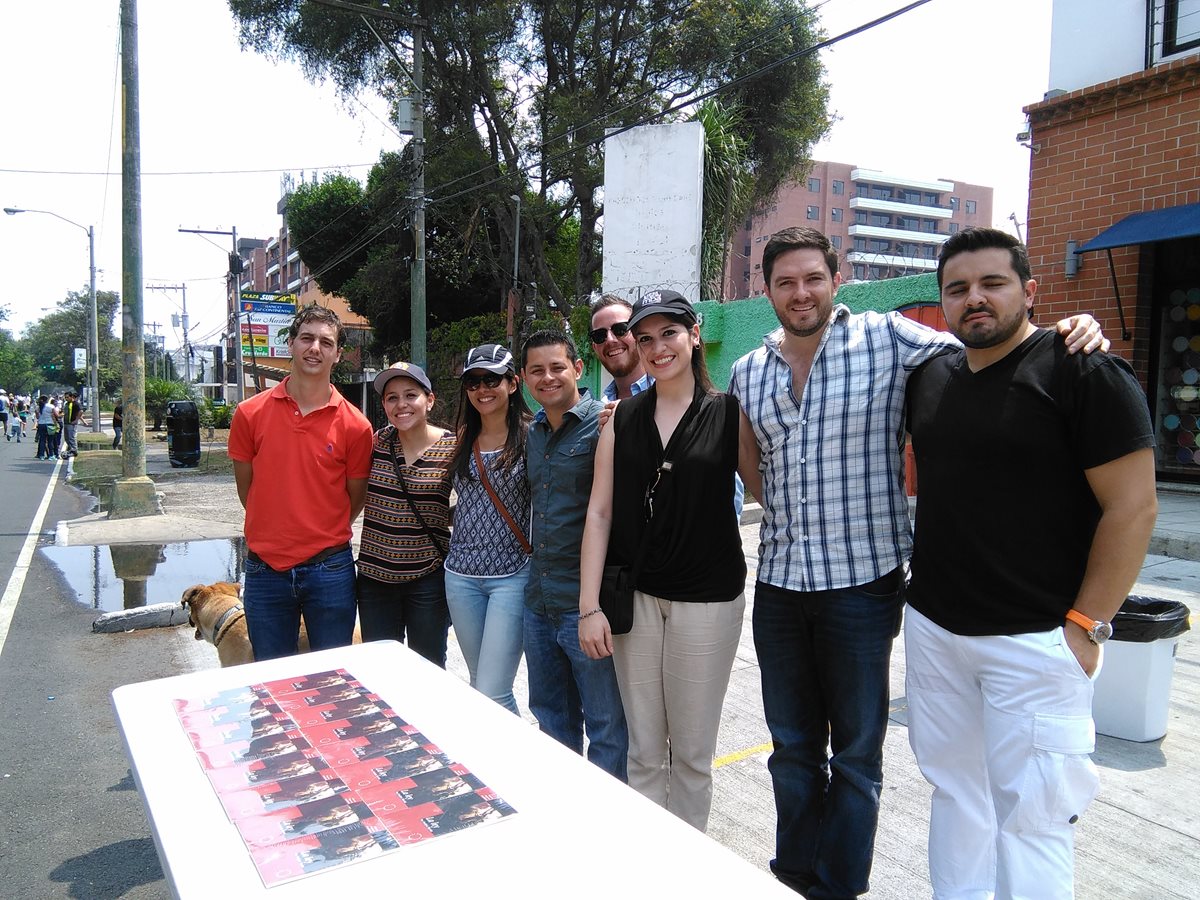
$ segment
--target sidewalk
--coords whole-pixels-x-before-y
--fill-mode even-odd
[[[1200,807],[1194,782],[1200,738],[1200,640],[1188,634],[1178,644],[1167,737],[1142,744],[1100,736],[1093,757],[1101,770],[1102,792],[1080,824],[1077,854],[1077,896],[1083,900],[1193,898],[1200,880]],[[714,803],[708,835],[764,870],[773,853],[775,812],[767,761],[771,745],[763,716],[758,666],[750,628],[758,535],[758,524],[744,521],[741,534],[748,565],[747,614],[725,704],[714,768]],[[891,664],[891,714],[885,745],[884,790],[870,900],[903,900],[930,895],[925,849],[930,791],[917,769],[907,740],[904,642],[897,641]],[[71,542],[158,542],[171,527],[241,528],[241,510],[231,476],[171,476],[164,445],[148,446],[147,470],[158,478],[167,515],[109,522],[95,515],[61,523],[59,534]],[[1160,516],[1153,547],[1134,592],[1176,599],[1200,611],[1200,493],[1159,490]],[[192,639],[190,629],[162,628],[125,635],[97,636],[119,654],[136,639],[169,642],[182,672],[217,665],[214,649]],[[448,671],[466,680],[467,668],[451,631]],[[514,688],[523,708],[528,689],[523,661]],[[1176,558],[1160,555],[1169,546]]]

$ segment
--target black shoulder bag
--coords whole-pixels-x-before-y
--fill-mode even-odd
[[[446,558],[446,553],[442,548],[436,536],[423,517],[416,503],[410,493],[396,454],[396,445],[398,437],[398,433],[394,428],[389,445],[390,455],[396,477],[406,500],[422,528],[432,543],[440,561],[444,563]]]

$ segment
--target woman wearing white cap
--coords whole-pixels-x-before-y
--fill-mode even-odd
[[[470,349],[464,366],[459,408],[458,446],[450,467],[457,498],[452,539],[446,563],[446,588],[451,620],[469,669],[472,686],[513,712],[519,713],[512,688],[523,647],[524,592],[529,572],[530,490],[526,479],[525,444],[531,417],[520,390],[512,354],[501,345],[489,344]]]
[[[427,421],[436,398],[427,374],[417,365],[401,361],[379,373],[373,382],[390,423],[375,433],[358,562],[357,590],[360,627],[365,641],[390,639],[406,641],[411,649],[438,665],[445,668],[449,623],[443,566],[450,540],[450,482],[447,468],[457,445],[454,433]]]
[[[655,379],[652,388],[621,402],[599,441],[582,550],[579,636],[582,649],[593,659],[613,655],[629,732],[628,784],[700,830],[705,830],[711,805],[711,768],[724,699],[742,627],[746,567],[734,505],[734,473],[737,467],[739,408],[736,399],[716,391],[707,374],[696,312],[682,294],[663,290],[646,295],[634,305],[630,323],[645,371]],[[630,632],[615,636],[597,600],[604,566],[629,566],[635,589]]]

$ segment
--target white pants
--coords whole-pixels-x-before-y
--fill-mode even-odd
[[[1067,645],[1063,629],[1010,636],[955,636],[908,606],[905,618],[909,741],[925,779],[934,787],[929,836],[929,866],[935,897],[960,900],[1026,898],[1048,899],[1073,897],[1074,825],[1097,793],[1098,775],[1088,755],[1094,750],[1095,733],[1090,711],[1094,687]]]
[[[724,699],[741,632],[745,606],[744,594],[729,602],[696,603],[665,600],[636,591],[632,632],[614,637],[614,662],[628,729],[628,785],[703,832],[706,828],[712,800],[712,767]]]

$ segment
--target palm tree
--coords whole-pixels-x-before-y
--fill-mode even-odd
[[[193,399],[189,385],[181,381],[163,378],[147,377],[145,381],[145,409],[148,417],[153,417],[154,422],[153,431],[160,431],[166,414],[167,404],[173,400]]]
[[[714,99],[703,102],[697,109],[693,119],[703,124],[705,132],[705,156],[704,160],[701,267],[701,300],[722,299],[724,295],[727,254],[734,224],[742,221],[750,209],[753,197],[754,179],[748,155],[749,142],[741,133],[744,129],[739,114]]]

